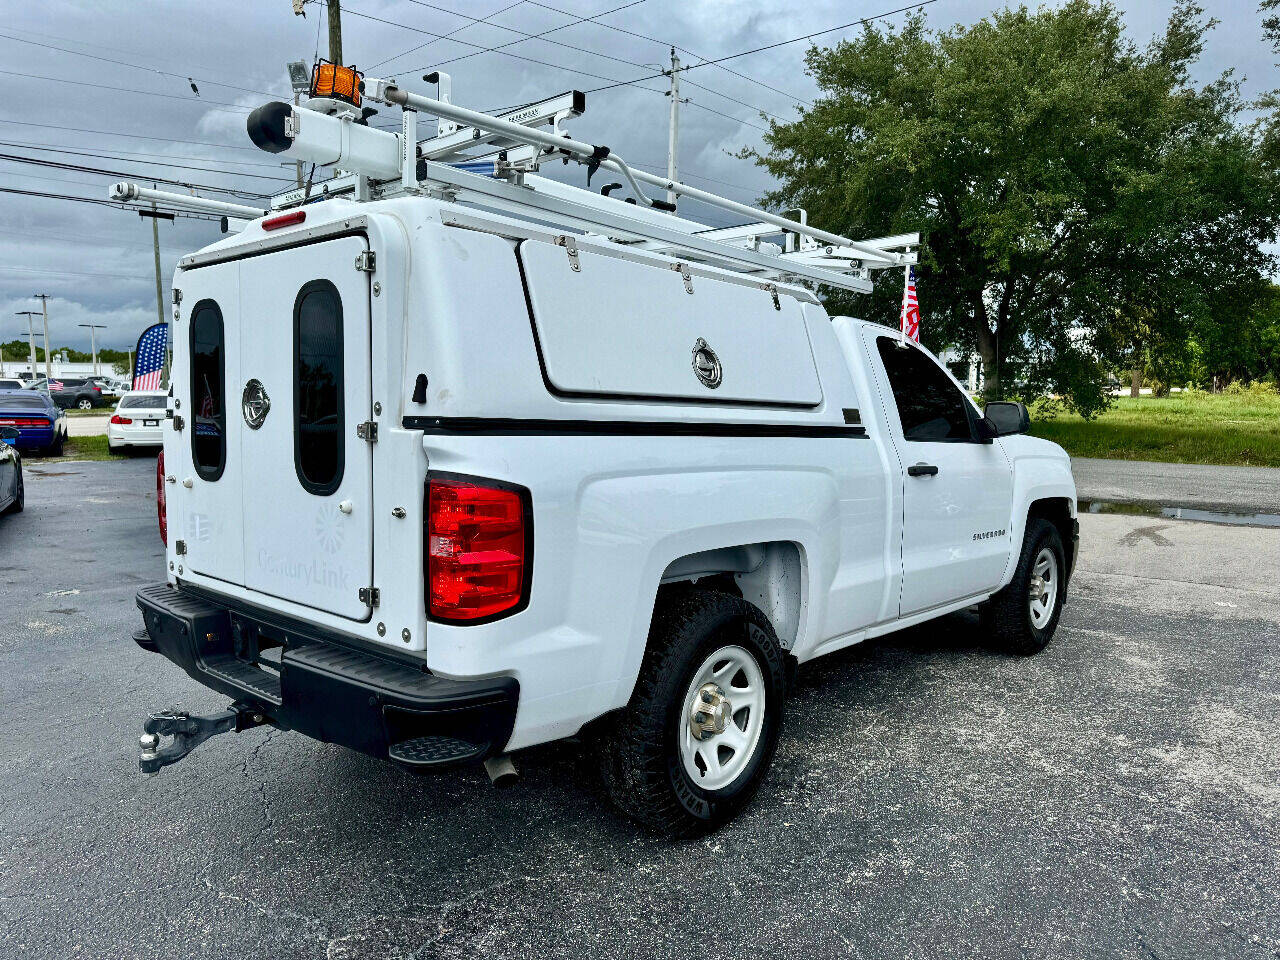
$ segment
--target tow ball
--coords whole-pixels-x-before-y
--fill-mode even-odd
[[[195,716],[183,711],[164,711],[152,713],[144,723],[144,731],[139,740],[140,749],[139,764],[141,771],[150,776],[158,773],[161,768],[181,760],[200,744],[211,737],[222,733],[243,731],[267,722],[267,718],[255,707],[237,702],[227,709],[211,716]],[[161,748],[161,737],[171,737],[172,741]]]

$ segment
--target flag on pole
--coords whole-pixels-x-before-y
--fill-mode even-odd
[[[156,323],[143,331],[138,340],[135,355],[132,390],[158,390],[161,385],[161,376],[164,365],[167,343],[167,324]]]
[[[900,319],[902,335],[918,343],[920,339],[919,335],[920,315],[916,289],[914,267],[909,265],[906,269],[904,291]]]

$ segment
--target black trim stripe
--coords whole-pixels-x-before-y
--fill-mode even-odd
[[[769,438],[791,437],[814,438],[867,438],[865,427],[860,425],[824,424],[705,422],[616,420],[582,420],[405,416],[402,422],[404,428],[435,434],[507,435],[681,436]]]

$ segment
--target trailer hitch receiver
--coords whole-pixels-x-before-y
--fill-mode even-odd
[[[183,711],[162,711],[151,714],[144,724],[144,731],[139,740],[140,749],[139,766],[143,773],[154,776],[163,767],[177,762],[210,737],[227,732],[237,732],[267,723],[265,715],[255,707],[238,702],[226,710],[211,716],[194,716]],[[172,737],[171,742],[161,747],[161,737]]]

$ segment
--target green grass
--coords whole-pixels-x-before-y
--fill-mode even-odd
[[[1110,410],[1091,421],[1063,413],[1051,418],[1032,412],[1032,434],[1061,444],[1072,456],[1155,461],[1280,467],[1280,396],[1255,392],[1239,395],[1187,392],[1164,397],[1121,398]]]
[[[65,412],[70,417],[88,417],[110,415],[114,407],[114,401],[113,403],[97,408],[89,410],[81,410],[77,408],[68,408]]]

